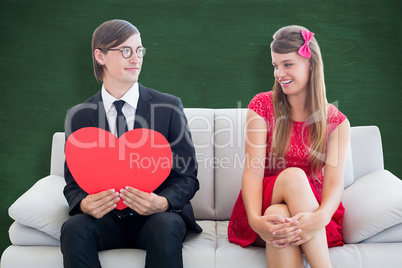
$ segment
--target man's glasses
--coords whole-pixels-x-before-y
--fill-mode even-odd
[[[133,49],[130,47],[122,47],[124,48],[114,49],[111,48],[105,49],[102,50],[113,51],[119,51],[121,52],[123,57],[127,59],[131,57],[133,53]],[[146,52],[146,48],[141,46],[136,48],[135,52],[138,58],[143,58]]]

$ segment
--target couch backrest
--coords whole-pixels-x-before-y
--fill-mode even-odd
[[[192,201],[196,218],[200,220],[204,219],[229,220],[234,203],[238,196],[241,186],[242,171],[244,166],[244,148],[246,117],[247,109],[210,109],[186,108],[185,111],[195,148],[198,164],[198,178],[200,182],[200,189],[196,194]],[[351,127],[351,144],[349,148],[345,173],[345,188],[364,175],[384,168],[381,140],[379,129],[375,126]],[[63,132],[54,133],[53,139],[51,163],[51,175],[64,176],[64,149],[65,137]]]
[[[53,175],[57,175],[63,177],[64,177],[64,165],[65,157],[64,153],[65,139],[65,133],[63,132],[58,132],[53,135],[52,146],[51,159],[50,174]]]
[[[377,126],[360,126],[358,127],[352,127],[351,130],[351,155],[353,158],[353,167],[355,181],[363,176],[378,170],[384,170],[383,153],[382,144],[380,131]]]
[[[215,201],[214,194],[215,190],[214,150],[214,146],[212,146],[215,142],[213,133],[215,128],[215,113],[213,109],[200,109],[190,108],[185,110],[194,145],[198,164],[198,177],[200,185],[200,189],[191,201],[194,211],[196,219],[215,219]]]

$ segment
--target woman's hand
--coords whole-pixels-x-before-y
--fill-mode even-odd
[[[299,235],[302,231],[297,220],[292,219],[283,217],[278,215],[265,215],[267,216],[262,216],[252,221],[253,223],[250,222],[250,226],[252,227],[254,231],[258,233],[261,238],[267,243],[275,247],[279,248],[283,248],[292,243],[295,243],[301,239]]]
[[[326,220],[325,216],[321,213],[318,211],[314,212],[306,213],[299,213],[292,217],[291,219],[299,222],[299,225],[302,231],[299,235],[301,239],[298,241],[290,243],[295,246],[299,246],[309,241],[315,237],[319,231],[321,231],[328,224],[329,220]]]

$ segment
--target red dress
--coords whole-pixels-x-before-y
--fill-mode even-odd
[[[293,127],[288,149],[285,153],[284,160],[280,161],[273,161],[270,157],[271,140],[268,138],[267,143],[267,160],[265,166],[263,185],[263,213],[270,205],[275,181],[281,170],[290,167],[297,167],[303,169],[309,179],[310,185],[318,202],[321,203],[322,187],[322,183],[317,182],[311,175],[308,159],[309,154],[307,148],[308,126],[307,122],[299,122],[293,121]],[[249,225],[245,208],[242,197],[242,193],[240,192],[231,216],[228,228],[228,237],[230,242],[246,247],[254,242],[258,235]],[[274,110],[272,102],[272,91],[257,94],[251,101],[248,107],[265,119],[268,127],[268,137],[272,137],[274,128],[275,121]],[[326,228],[328,247],[343,246],[342,235],[342,224],[344,213],[344,207],[341,203]],[[327,125],[329,134],[341,123],[347,118],[333,105],[329,103],[328,108]],[[315,177],[322,181],[323,177],[322,168]]]

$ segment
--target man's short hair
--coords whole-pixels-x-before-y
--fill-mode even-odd
[[[92,55],[94,71],[94,75],[98,82],[103,82],[104,66],[98,63],[95,57],[94,53],[96,49],[101,49],[102,53],[107,53],[106,49],[115,47],[123,43],[133,35],[136,34],[140,34],[137,28],[133,25],[125,20],[116,19],[114,20],[107,21],[98,26],[94,32],[92,38]]]

